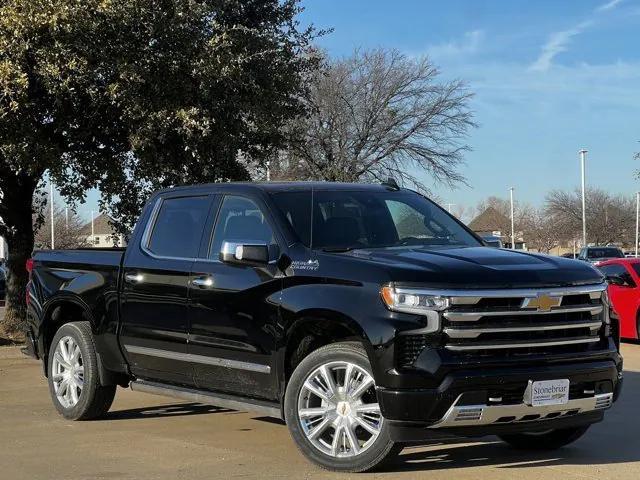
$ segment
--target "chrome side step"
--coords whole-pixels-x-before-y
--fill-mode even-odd
[[[283,419],[280,406],[277,403],[220,393],[194,389],[142,380],[135,380],[130,383],[131,389],[135,391],[177,398],[203,404],[207,404],[227,409],[256,412],[274,418]]]
[[[429,428],[438,428],[505,424],[521,422],[533,422],[546,420],[588,412],[607,409],[613,405],[613,393],[605,393],[586,398],[570,400],[564,405],[549,405],[533,407],[525,404],[505,405],[457,405],[462,396],[457,399],[441,420]]]

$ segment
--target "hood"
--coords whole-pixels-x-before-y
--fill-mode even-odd
[[[395,247],[385,249],[355,250],[342,255],[358,260],[376,263],[386,269],[392,281],[400,283],[415,283],[450,288],[506,288],[541,286],[566,286],[599,283],[603,281],[603,275],[587,262],[547,255],[486,247],[473,247],[442,249],[429,249],[422,247]]]

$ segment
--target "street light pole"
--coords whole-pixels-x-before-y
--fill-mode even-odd
[[[635,243],[635,258],[638,258],[638,249],[639,235],[640,213],[640,192],[636,192],[636,220]]]
[[[55,249],[55,244],[54,223],[54,199],[53,195],[54,195],[53,183],[50,179],[50,212],[51,234],[51,249]]]
[[[581,178],[582,200],[582,223],[583,233],[582,237],[583,247],[587,247],[586,221],[586,211],[585,188],[585,163],[587,151],[586,149],[579,150],[581,161]]]
[[[514,203],[513,196],[514,188],[512,187],[511,186],[510,191],[511,223],[511,239],[512,249],[515,250],[515,239],[514,218]]]

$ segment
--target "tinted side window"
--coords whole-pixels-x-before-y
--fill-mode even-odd
[[[209,252],[209,258],[218,258],[223,241],[254,241],[263,242],[270,246],[276,243],[274,238],[273,231],[259,207],[251,200],[244,197],[227,195],[225,196],[219,211]]]
[[[306,247],[310,246],[311,236],[311,192],[285,192],[272,194],[273,201],[290,224],[300,240]]]
[[[161,256],[183,258],[195,258],[197,255],[204,227],[210,204],[210,198],[206,195],[205,196],[191,197],[172,198],[163,200],[154,225],[147,247],[152,253]]]
[[[617,264],[612,264],[610,265],[605,265],[599,268],[606,275],[612,275],[617,276],[621,278],[630,286],[635,286],[635,283],[631,275],[623,265]]]

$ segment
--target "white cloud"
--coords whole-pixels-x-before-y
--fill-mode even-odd
[[[531,70],[544,71],[548,70],[552,64],[554,58],[560,53],[566,51],[572,38],[578,35],[593,24],[593,21],[587,20],[570,29],[553,33],[547,42],[542,48],[542,52],[535,62],[530,66]]]
[[[427,50],[429,56],[435,59],[443,59],[462,56],[476,53],[479,49],[484,38],[484,32],[481,30],[474,30],[465,33],[463,38],[461,40],[448,42],[443,44],[430,46]]]
[[[547,42],[542,48],[542,52],[536,60],[530,67],[531,70],[538,71],[547,71],[552,65],[554,59],[558,54],[567,50],[572,38],[580,34],[594,24],[594,19],[590,19],[584,21],[569,29],[551,34]],[[599,14],[616,8],[623,0],[611,0],[596,8],[592,17],[596,17]]]
[[[600,12],[607,11],[613,9],[618,5],[624,0],[610,0],[610,1],[604,4],[603,4],[596,9],[596,12]]]

